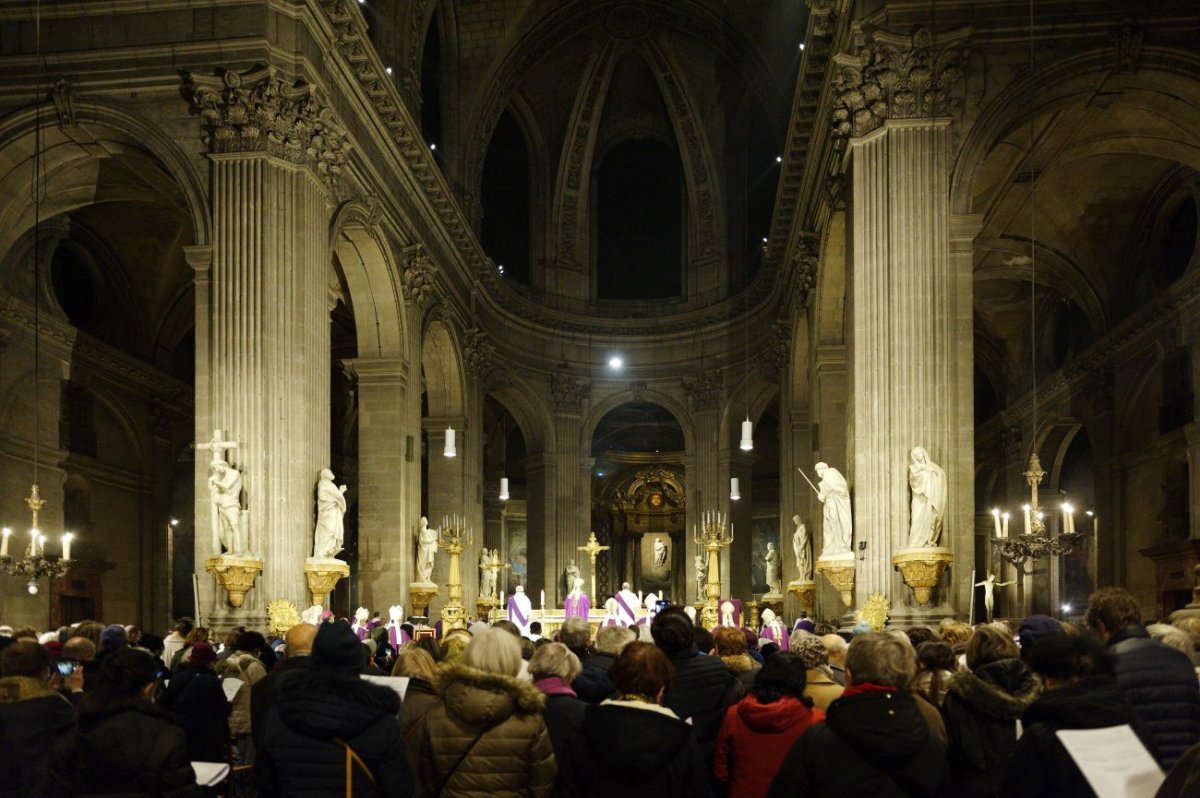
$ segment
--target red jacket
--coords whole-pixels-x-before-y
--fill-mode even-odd
[[[759,703],[755,695],[749,695],[728,709],[719,732],[714,760],[714,774],[717,780],[729,785],[728,798],[763,798],[788,751],[809,726],[824,720],[824,711],[807,706],[798,699],[788,696],[767,704]]]

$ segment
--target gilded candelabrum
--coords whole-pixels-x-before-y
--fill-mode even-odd
[[[28,578],[27,588],[30,594],[36,594],[38,590],[38,580],[45,576],[52,580],[61,577],[69,570],[71,561],[71,546],[74,535],[66,532],[62,537],[62,558],[49,558],[45,552],[46,536],[40,531],[39,514],[46,502],[40,496],[38,485],[34,484],[29,497],[25,501],[31,512],[30,542],[24,557],[14,557],[9,554],[10,538],[13,532],[6,526],[2,531],[3,538],[0,544],[0,568],[10,575],[19,578]]]
[[[459,563],[461,553],[472,545],[472,535],[463,518],[456,516],[443,517],[443,523],[438,532],[438,546],[449,554],[448,580],[447,584],[448,598],[441,612],[444,631],[455,629],[466,628],[466,614],[462,599],[462,588]]]
[[[707,553],[708,563],[705,590],[705,601],[701,614],[701,624],[708,629],[712,629],[719,623],[719,602],[721,595],[721,583],[719,571],[719,557],[721,549],[734,541],[733,526],[727,523],[727,515],[717,511],[707,511],[702,514],[702,521],[699,530],[693,525],[693,539],[697,546],[702,546]]]
[[[1014,538],[1008,535],[1008,514],[993,510],[996,521],[996,535],[991,541],[1003,557],[1016,565],[1020,565],[1027,559],[1036,559],[1047,556],[1059,556],[1070,553],[1083,539],[1084,535],[1074,531],[1073,513],[1064,505],[1064,529],[1057,535],[1052,537],[1047,534],[1043,511],[1039,504],[1038,488],[1045,474],[1038,456],[1035,451],[1030,457],[1028,470],[1023,474],[1030,489],[1031,500],[1028,504],[1022,505],[1024,528],[1024,533]]]

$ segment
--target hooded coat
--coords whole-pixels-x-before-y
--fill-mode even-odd
[[[615,697],[616,692],[609,677],[608,671],[615,660],[613,655],[603,652],[598,652],[582,661],[582,671],[572,683],[572,687],[575,691],[579,699],[589,703],[598,703],[605,699]]]
[[[354,796],[411,796],[413,779],[403,747],[397,715],[401,703],[396,691],[366,682],[356,674],[314,667],[297,670],[282,684],[277,703],[267,713],[254,770],[260,798],[345,795],[347,750],[338,740],[348,745],[370,770],[375,786],[357,763],[351,768]]]
[[[172,677],[165,692],[159,700],[159,705],[172,713],[176,723],[185,731],[190,759],[195,761],[224,762],[229,760],[229,730],[228,721],[231,711],[230,703],[226,699],[218,677],[206,664],[199,664],[188,661],[181,670]]]
[[[747,652],[744,654],[719,656],[720,660],[740,684],[743,691],[748,692],[753,688],[754,680],[761,666],[752,659]]]
[[[60,796],[151,796],[165,798],[200,798],[203,793],[197,785],[188,754],[184,732],[176,726],[168,713],[143,699],[138,698],[117,702],[80,713],[78,729],[74,737],[60,740],[51,757],[51,775]]]
[[[1022,715],[1023,733],[1015,747],[999,791],[1002,795],[1019,795],[1025,798],[1081,798],[1094,795],[1085,778],[1055,734],[1059,729],[1091,729],[1130,724],[1146,746],[1150,748],[1150,732],[1142,726],[1137,715],[1126,700],[1119,685],[1112,677],[1093,676],[1043,693]]]
[[[516,798],[520,796],[544,798],[552,793],[557,768],[550,738],[542,713],[546,698],[532,683],[510,676],[482,671],[460,662],[443,666],[434,684],[441,701],[431,707],[409,734],[417,734],[417,786],[419,795],[472,798]]]
[[[1016,723],[1041,692],[1041,681],[1018,659],[1002,659],[954,676],[949,682],[943,708],[949,741],[948,754],[954,795],[966,798],[999,795],[999,787],[1017,741]]]
[[[675,673],[663,699],[663,705],[671,710],[681,719],[690,721],[707,770],[712,760],[717,734],[727,709],[744,695],[745,691],[741,684],[717,657],[701,655],[694,645],[670,657]]]
[[[28,798],[41,795],[45,785],[48,753],[58,739],[69,735],[75,724],[75,714],[71,703],[59,693],[47,687],[42,680],[21,676],[10,676],[0,679],[0,796]]]
[[[728,784],[728,798],[760,798],[765,795],[785,756],[799,737],[812,725],[824,720],[826,714],[821,709],[812,709],[795,697],[785,696],[771,703],[760,703],[756,695],[749,695],[728,709],[718,736],[713,771],[718,782]]]
[[[701,756],[691,727],[664,707],[633,701],[605,701],[598,705],[588,706],[580,738],[560,763],[559,798],[662,798],[666,796],[687,796],[691,798],[706,798],[711,795],[711,778]]]
[[[944,785],[948,770],[943,749],[935,737],[911,694],[891,688],[855,684],[827,710],[825,723],[810,727],[787,754],[767,794],[769,798],[785,798],[795,795],[820,795],[824,798],[879,797],[923,798],[937,795]]]

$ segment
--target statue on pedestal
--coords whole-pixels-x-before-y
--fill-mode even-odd
[[[584,620],[588,620],[591,605],[589,597],[583,592],[584,580],[578,576],[573,581],[572,590],[567,595],[564,601],[564,618],[580,618]]]
[[[482,548],[481,552],[480,565],[480,584],[479,597],[483,599],[494,599],[496,594],[496,572],[489,567],[495,555],[486,548]]]
[[[661,537],[656,537],[653,546],[654,559],[653,564],[655,568],[663,568],[667,567],[669,550],[667,545]]]
[[[820,461],[813,467],[818,477],[817,498],[823,503],[824,541],[823,557],[836,554],[852,553],[853,527],[851,505],[847,482],[841,472]]]
[[[934,548],[939,545],[946,499],[946,477],[943,469],[931,460],[926,450],[919,446],[913,448],[910,453],[909,484],[911,491],[911,520],[908,548]]]
[[[694,563],[696,572],[697,594],[697,600],[702,601],[706,598],[706,589],[708,570],[707,558],[705,552],[700,552],[695,555]]]
[[[764,555],[765,579],[768,586],[768,595],[782,595],[782,569],[779,554],[775,547],[773,542],[768,542],[766,551]]]
[[[243,482],[240,472],[223,460],[216,460],[211,464],[212,472],[208,480],[208,484],[213,510],[213,524],[214,548],[219,552],[242,554],[247,550],[244,532],[243,513],[241,502]]]
[[[347,485],[335,486],[333,471],[324,468],[320,473],[316,488],[316,527],[314,535],[314,559],[334,558],[343,548],[344,534],[343,521],[347,506],[344,494],[347,489]]]
[[[421,516],[417,536],[417,548],[416,567],[418,582],[427,584],[431,582],[432,573],[435,559],[438,548],[438,529],[429,527],[427,516]]]
[[[792,540],[797,571],[797,579],[801,581],[807,581],[812,579],[812,566],[810,550],[810,537],[806,525],[802,523],[799,514],[792,517],[795,528]]]
[[[564,595],[572,591],[576,580],[580,578],[580,571],[574,559],[570,559],[564,569],[563,582],[563,593]]]

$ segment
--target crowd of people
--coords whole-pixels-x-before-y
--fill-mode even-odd
[[[1122,588],[1096,591],[1078,628],[1042,615],[974,627],[955,621],[904,630],[837,629],[802,619],[784,645],[762,643],[751,629],[697,627],[682,607],[666,607],[646,628],[599,627],[569,618],[551,639],[504,621],[417,639],[393,649],[385,633],[362,639],[345,620],[296,625],[279,641],[242,628],[220,637],[182,620],[165,638],[89,621],[51,632],[0,627],[0,796],[136,795],[385,796],[743,797],[826,796],[1087,796],[1095,793],[1056,733],[1126,725],[1167,775],[1158,795],[1200,797],[1200,618],[1145,626],[1136,599]],[[199,787],[191,762],[229,762],[240,776],[215,787]],[[363,675],[404,676],[405,682],[377,683]]]

